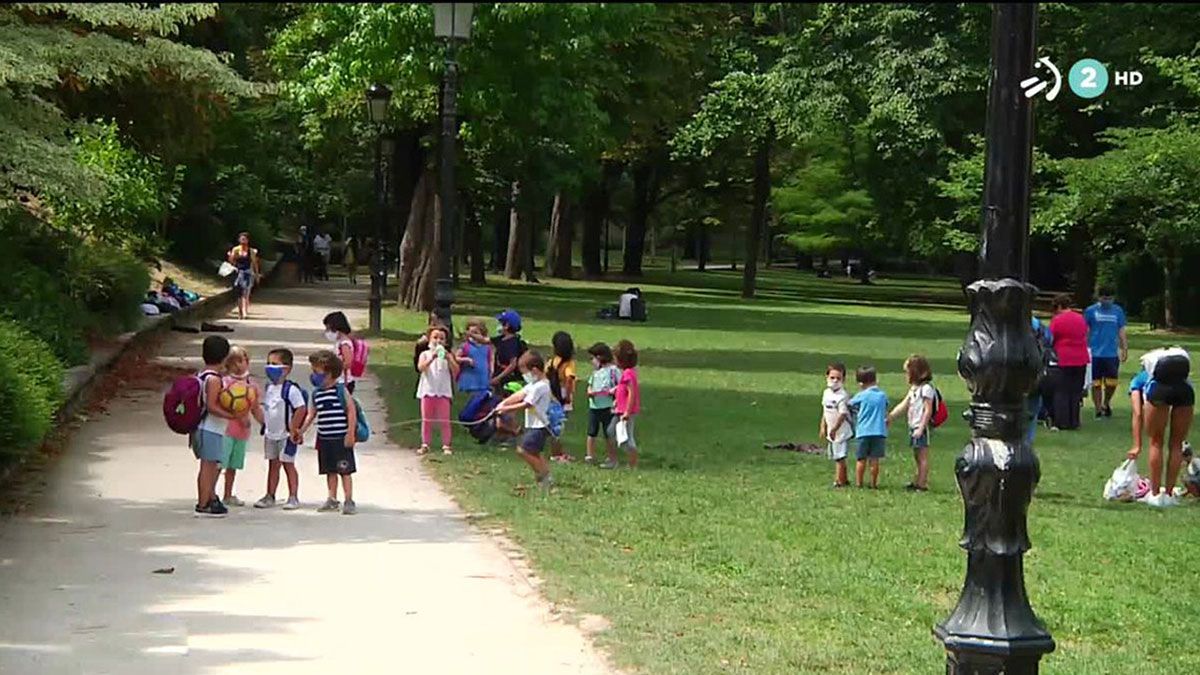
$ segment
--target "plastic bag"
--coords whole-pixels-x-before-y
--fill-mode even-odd
[[[1138,495],[1140,478],[1137,472],[1136,461],[1127,458],[1118,468],[1114,470],[1112,475],[1105,485],[1103,495],[1104,499],[1112,501],[1134,501]]]
[[[237,268],[231,264],[227,262],[222,262],[218,270],[218,275],[223,277],[227,277],[237,272]]]

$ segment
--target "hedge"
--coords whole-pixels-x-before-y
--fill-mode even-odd
[[[4,363],[9,372],[0,381],[0,455],[0,463],[8,463],[37,448],[51,427],[54,416],[63,399],[62,387],[64,370],[50,346],[11,320],[0,320],[0,363]]]

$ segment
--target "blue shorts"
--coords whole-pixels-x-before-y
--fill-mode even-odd
[[[856,458],[859,462],[869,459],[881,459],[885,457],[886,451],[886,437],[882,436],[868,436],[859,438],[857,447]]]
[[[225,457],[225,438],[223,434],[205,430],[197,430],[190,435],[190,445],[196,458],[202,461],[219,462],[223,461]]]
[[[543,450],[550,434],[548,430],[544,428],[530,428],[525,431],[520,443],[521,450],[529,454],[536,455],[540,454]]]
[[[914,449],[921,449],[928,448],[930,443],[930,430],[927,428],[924,434],[918,437],[912,436],[915,429],[909,428],[909,439],[910,447]]]

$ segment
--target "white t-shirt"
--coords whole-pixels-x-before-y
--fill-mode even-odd
[[[279,384],[268,384],[263,399],[266,426],[265,437],[270,440],[283,440],[288,438],[288,428],[290,421],[287,417],[287,407],[283,399],[283,382]],[[298,384],[289,387],[289,397],[293,415],[296,410],[304,410],[307,404]]]
[[[229,419],[213,414],[206,414],[199,425],[199,430],[212,432],[222,435],[226,435]],[[207,404],[207,383],[211,377],[216,377],[219,382],[222,376],[216,374],[202,379],[203,392],[205,392],[201,395],[205,397],[205,404]]]
[[[552,397],[552,395],[548,379],[543,379],[527,385],[522,390],[525,402],[531,406],[532,410],[525,410],[525,428],[547,428],[548,412]]]
[[[322,254],[331,252],[331,245],[332,239],[330,235],[319,235],[315,237],[313,242],[314,248],[317,252]]]
[[[936,397],[936,392],[932,385],[927,383],[920,385],[911,387],[908,396],[908,405],[907,418],[909,428],[914,429],[920,425],[925,415],[925,400],[935,401]]]
[[[352,341],[348,339],[344,339],[339,341],[335,341],[334,353],[341,358],[343,347],[348,348],[352,360],[354,351],[354,346]],[[351,365],[350,361],[343,362],[343,372],[340,378],[343,382],[348,384],[358,380],[350,373]]]
[[[440,397],[453,398],[451,371],[447,360],[454,357],[447,349],[446,358],[438,358],[434,356],[427,369],[420,374],[416,395],[418,399],[429,397]],[[423,359],[430,350],[421,355]]]
[[[833,430],[839,416],[845,414],[847,418],[833,437],[833,442],[837,443],[846,442],[853,436],[853,432],[849,417],[849,410],[848,403],[850,399],[849,394],[844,388],[835,392],[831,389],[827,388],[824,392],[822,399],[823,412],[827,433]]]
[[[635,294],[631,293],[625,293],[620,296],[619,303],[618,316],[621,318],[630,318],[632,315],[632,301],[639,297]]]

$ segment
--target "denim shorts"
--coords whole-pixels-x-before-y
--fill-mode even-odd
[[[550,435],[546,428],[529,428],[525,430],[520,443],[521,450],[532,455],[539,455],[543,450]]]
[[[913,436],[915,429],[911,428],[909,430],[909,439],[910,447],[914,449],[921,449],[928,448],[930,444],[930,431],[927,427],[924,434],[918,437]]]
[[[223,434],[205,430],[197,430],[191,434],[190,443],[194,456],[201,461],[222,462],[225,456],[224,446],[225,438]]]
[[[886,451],[886,437],[882,436],[859,437],[856,455],[857,461],[863,461],[869,459],[881,459],[885,457]]]

